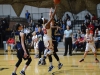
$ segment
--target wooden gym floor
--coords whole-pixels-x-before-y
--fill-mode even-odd
[[[79,61],[82,57],[84,55],[79,55],[67,56],[59,55],[60,60],[63,64],[63,65],[62,69],[58,70],[58,66],[57,68],[58,63],[52,55],[53,59],[53,64],[55,67],[52,72],[49,73],[48,71],[49,63],[47,58],[46,60],[47,64],[45,66],[41,65],[38,65],[38,57],[37,59],[33,57],[35,56],[33,55],[31,55],[32,59],[32,63],[30,65],[27,69],[26,71],[26,75],[52,75],[53,72],[54,74],[55,75],[100,75],[100,63],[96,63],[94,59],[94,56],[92,55],[87,55],[87,56],[84,62],[80,63]],[[18,59],[17,59],[16,55],[6,54],[8,55],[0,55],[0,75],[11,75],[12,72],[14,68],[14,66]],[[24,65],[24,63],[27,61],[23,61],[18,69],[17,74],[18,75],[20,75],[20,73],[19,73],[22,69]],[[98,58],[100,61],[100,57],[98,54]]]

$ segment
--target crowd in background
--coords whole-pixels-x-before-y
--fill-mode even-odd
[[[78,47],[80,49],[78,50],[83,50],[84,52],[85,46],[85,42],[83,42],[84,38],[86,32],[85,31],[87,27],[89,29],[91,34],[93,34],[95,42],[96,48],[98,48],[99,39],[98,36],[99,38],[100,23],[99,19],[93,14],[93,16],[90,16],[88,12],[84,17],[85,18],[83,23],[82,23],[80,27],[82,28],[80,30],[76,30],[78,31],[73,35],[73,41],[72,46],[74,51],[77,51]],[[38,23],[35,23],[32,19],[29,12],[28,13],[28,9],[25,14],[25,18],[27,19],[28,25],[23,25],[23,32],[26,33],[27,37],[26,38],[27,45],[31,45],[33,33],[35,30],[36,34],[37,36],[39,33],[43,36],[44,35],[42,29],[43,19],[45,19],[42,15],[41,17],[38,21]],[[53,29],[52,30],[55,35],[55,38],[58,44],[61,40],[62,41],[63,36],[64,34],[64,30],[66,30],[66,26],[68,25],[69,27],[73,29],[73,25],[75,24],[72,24],[71,18],[67,13],[66,16],[64,20],[60,19],[62,18],[54,19],[55,21],[55,25],[53,25],[57,27]],[[8,30],[8,26],[6,21],[4,18],[1,20],[1,24],[0,24],[2,28],[0,30],[2,30],[2,32],[6,30],[7,28]],[[12,38],[14,37],[15,30],[12,29],[10,32],[6,32],[11,36],[7,37],[6,40],[7,41],[9,37],[13,37]]]

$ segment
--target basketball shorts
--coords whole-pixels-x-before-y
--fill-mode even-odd
[[[94,53],[96,52],[95,45],[93,44],[87,43],[86,46],[85,52],[86,51],[92,50],[93,54]]]

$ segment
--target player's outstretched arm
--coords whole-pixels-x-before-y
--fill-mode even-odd
[[[52,18],[53,12],[52,13],[52,9],[51,7],[49,14],[49,18]]]
[[[55,8],[54,12],[51,17],[49,21],[47,22],[45,26],[47,30],[48,29],[50,28],[50,24],[55,15],[56,11],[56,5]]]

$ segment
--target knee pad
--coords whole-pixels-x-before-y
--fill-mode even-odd
[[[22,59],[19,59],[17,63],[16,62],[16,67],[19,67],[20,63],[21,65]]]
[[[27,67],[31,62],[32,61],[31,57],[27,59],[29,60],[26,62]]]

